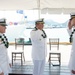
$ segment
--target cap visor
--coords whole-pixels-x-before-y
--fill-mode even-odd
[[[7,25],[6,23],[0,23],[0,25],[4,26],[8,26]]]

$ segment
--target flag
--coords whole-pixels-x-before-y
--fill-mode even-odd
[[[16,22],[14,22],[14,25],[18,25],[18,23]]]
[[[13,25],[13,22],[9,22],[9,25]]]
[[[17,10],[16,12],[20,14],[23,14],[23,10]]]
[[[27,18],[27,16],[24,16],[24,18]]]

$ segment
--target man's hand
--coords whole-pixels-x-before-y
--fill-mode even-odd
[[[3,71],[1,74],[0,72],[0,75],[4,75]]]
[[[68,27],[70,30],[73,26],[72,24],[71,26],[71,21],[70,19],[68,23]]]
[[[70,71],[74,74],[75,74],[75,71],[74,70]]]
[[[71,21],[71,26],[74,26],[75,28],[75,19],[74,17]]]

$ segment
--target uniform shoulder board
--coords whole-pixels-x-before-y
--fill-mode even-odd
[[[35,28],[31,31],[35,31],[39,29]]]
[[[36,31],[34,28],[32,31]]]

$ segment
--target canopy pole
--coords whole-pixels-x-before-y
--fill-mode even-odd
[[[40,0],[38,0],[38,19],[40,19],[40,10],[41,12],[40,7]]]

